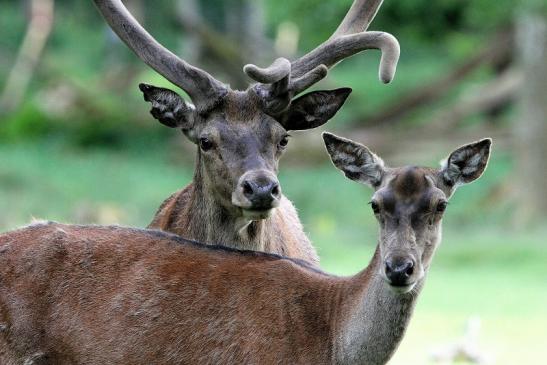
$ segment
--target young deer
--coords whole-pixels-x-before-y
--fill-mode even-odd
[[[197,244],[164,232],[113,227],[73,226],[54,224],[37,225],[0,235],[0,363],[4,365],[25,364],[312,364],[385,364],[401,341],[441,235],[441,220],[449,198],[458,186],[476,180],[486,168],[491,141],[487,139],[461,147],[454,151],[440,169],[415,167],[389,168],[364,146],[326,133],[324,139],[334,164],[351,179],[373,187],[372,209],[380,224],[379,242],[372,260],[364,270],[352,277],[331,276],[315,269],[303,261],[270,254]]]
[[[245,91],[232,90],[205,72],[188,64],[161,46],[138,24],[119,0],[93,0],[113,30],[141,59],[187,93],[194,104],[188,104],[176,93],[167,89],[140,84],[145,100],[152,103],[151,114],[166,126],[181,129],[188,139],[197,145],[196,169],[192,183],[169,197],[161,206],[149,227],[172,232],[205,243],[225,244],[235,248],[258,250],[304,259],[314,264],[318,262],[317,253],[305,235],[293,205],[282,193],[277,177],[279,159],[288,144],[289,130],[304,130],[321,126],[333,117],[351,92],[349,88],[325,91],[316,91],[294,98],[327,75],[327,69],[345,58],[367,49],[381,49],[380,78],[385,83],[392,81],[399,55],[399,45],[394,37],[386,33],[365,31],[383,1],[355,0],[348,14],[331,38],[304,56],[292,62],[281,58],[265,69],[252,65],[245,66],[244,73],[257,82]]]

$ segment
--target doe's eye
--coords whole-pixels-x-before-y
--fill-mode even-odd
[[[213,142],[207,138],[200,138],[199,143],[200,147],[203,151],[207,151],[213,148]]]
[[[437,204],[436,211],[436,212],[441,213],[443,213],[445,211],[448,204],[446,201],[441,201]]]
[[[280,148],[284,148],[288,145],[289,139],[289,137],[291,136],[287,135],[285,136],[280,140],[278,144]]]
[[[380,208],[378,203],[374,201],[370,202],[370,203],[372,211],[373,209],[374,214],[379,214],[380,212]]]

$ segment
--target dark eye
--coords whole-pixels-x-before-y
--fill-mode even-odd
[[[288,145],[289,139],[289,137],[291,136],[287,135],[285,136],[280,140],[278,144],[280,148],[284,148]]]
[[[448,204],[446,201],[441,201],[437,204],[436,211],[436,212],[441,213],[443,213],[445,211]]]
[[[373,201],[371,202],[370,203],[371,207],[374,213],[375,214],[379,214],[380,212],[380,208],[377,202]]]
[[[207,151],[213,148],[213,142],[207,138],[200,138],[199,143],[200,147],[203,151]]]

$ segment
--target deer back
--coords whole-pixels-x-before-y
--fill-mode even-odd
[[[324,302],[329,289],[327,275],[312,269],[305,263],[272,255],[198,245],[161,232],[114,227],[93,227],[44,224],[0,235],[0,324],[4,330],[0,334],[0,358],[2,364],[21,363],[33,358],[59,363],[82,364],[149,364],[286,363],[323,363],[329,356],[330,324],[325,312],[315,304]]]

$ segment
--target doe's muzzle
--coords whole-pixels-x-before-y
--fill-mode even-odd
[[[413,283],[412,278],[414,271],[415,263],[411,258],[407,257],[396,257],[394,258],[388,258],[385,263],[385,273],[387,278],[392,286],[407,286]]]

